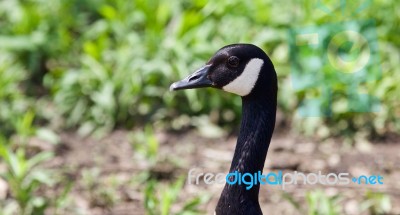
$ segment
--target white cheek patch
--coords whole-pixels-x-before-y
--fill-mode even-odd
[[[239,76],[231,82],[223,87],[223,90],[229,92],[237,94],[241,96],[245,96],[249,94],[255,85],[264,62],[262,59],[256,58],[254,58],[249,61],[245,67],[245,68],[241,75]]]

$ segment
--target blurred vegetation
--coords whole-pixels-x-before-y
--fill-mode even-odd
[[[283,193],[283,198],[287,200],[300,214],[317,215],[321,214],[328,215],[336,215],[343,214],[343,209],[341,206],[344,200],[344,198],[341,193],[330,195],[319,189],[315,189],[307,192],[305,198],[305,204],[295,200],[291,195],[287,193]],[[354,208],[360,211],[357,213],[363,213],[367,212],[373,215],[390,213],[392,207],[389,196],[383,193],[375,192],[368,191],[364,197],[359,204],[359,208]]]
[[[31,194],[48,183],[44,175],[39,176],[33,167],[49,159],[53,156],[45,152],[27,153],[26,144],[29,138],[38,137],[55,144],[60,140],[56,134],[66,129],[71,129],[85,135],[93,133],[103,135],[115,128],[143,127],[148,123],[163,128],[179,129],[185,124],[190,124],[189,116],[197,116],[211,113],[210,120],[215,124],[234,130],[240,117],[240,98],[226,93],[218,93],[211,89],[169,93],[168,88],[171,83],[185,76],[205,62],[218,48],[231,43],[243,42],[257,44],[268,53],[275,65],[279,78],[279,109],[283,115],[284,122],[295,131],[323,139],[337,135],[348,137],[378,137],[388,133],[400,131],[400,104],[398,99],[400,74],[398,63],[400,56],[399,18],[400,4],[390,0],[375,0],[358,13],[354,13],[359,5],[349,2],[344,9],[330,1],[329,8],[318,8],[318,1],[280,1],[264,0],[248,1],[230,0],[214,2],[203,0],[182,0],[178,1],[146,0],[127,1],[123,0],[0,0],[0,155],[7,169],[1,175],[11,186],[13,196],[23,213],[38,212],[46,207],[46,200]],[[326,80],[323,84],[331,84],[334,90],[331,117],[302,117],[295,113],[304,99],[319,94],[314,90],[294,90],[290,71],[295,62],[289,56],[295,54],[300,56],[309,54],[304,52],[293,53],[289,45],[290,29],[311,25],[320,26],[330,23],[374,18],[379,50],[380,77],[362,84],[363,89],[380,100],[380,111],[373,113],[350,113],[346,107],[348,100],[344,85],[337,85],[336,75]],[[152,159],[157,150],[157,144],[142,147],[143,154]],[[168,211],[171,203],[165,202],[161,211]],[[148,128],[143,139],[152,138]],[[334,72],[326,68],[322,71],[328,74]],[[173,187],[179,190],[179,181]],[[169,201],[175,201],[172,193]],[[146,188],[150,192],[153,185]],[[117,201],[110,197],[108,201]]]
[[[202,0],[172,2],[156,0],[149,1],[95,0],[72,1],[58,0],[50,2],[40,0],[24,1],[1,1],[0,20],[1,105],[1,131],[10,134],[12,119],[29,109],[37,111],[38,122],[56,128],[78,128],[84,135],[96,131],[108,131],[118,126],[126,127],[139,126],[146,122],[169,122],[179,115],[198,115],[212,112],[215,124],[232,126],[232,122],[239,121],[240,101],[236,96],[208,91],[188,91],[180,93],[168,93],[168,84],[185,76],[202,64],[219,48],[229,43],[246,42],[259,45],[270,55],[276,67],[280,80],[279,106],[287,122],[293,122],[293,127],[301,132],[324,137],[358,131],[365,131],[373,135],[400,131],[399,112],[399,102],[395,99],[400,90],[396,81],[400,74],[397,65],[400,41],[397,35],[399,18],[395,15],[400,7],[391,0],[374,1],[359,13],[354,13],[360,5],[349,3],[344,9],[332,3],[330,7],[319,9],[317,1],[301,1],[289,4],[271,1],[224,1],[213,3]],[[377,22],[372,30],[376,31],[380,53],[371,57],[380,59],[377,66],[381,68],[382,76],[362,85],[364,91],[380,99],[380,110],[375,113],[351,113],[351,107],[346,106],[351,100],[345,92],[347,86],[337,85],[337,76],[330,76],[323,83],[331,84],[333,93],[331,104],[332,117],[310,118],[299,116],[295,114],[303,99],[316,93],[313,89],[294,90],[290,78],[291,65],[297,62],[290,62],[289,53],[300,56],[308,54],[289,49],[288,30],[311,25],[321,26],[342,21],[372,19]],[[325,67],[322,72],[333,73],[328,71]],[[359,29],[356,22],[354,29]]]
[[[179,210],[173,211],[172,207],[176,202],[181,193],[185,181],[185,177],[180,177],[178,180],[171,184],[167,184],[165,185],[155,180],[150,180],[146,186],[144,193],[145,193],[145,205],[146,213],[150,215],[160,214],[163,215],[175,214],[176,215],[186,215],[193,214],[191,215],[202,214],[206,212],[198,209],[199,205],[203,204],[208,201],[209,197],[204,195],[200,195],[192,199],[188,199]]]

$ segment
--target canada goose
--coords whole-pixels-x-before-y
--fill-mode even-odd
[[[170,86],[170,90],[190,89],[194,88],[211,87],[216,88],[242,96],[242,118],[239,135],[229,173],[237,171],[241,173],[255,173],[262,172],[275,123],[277,100],[277,76],[272,62],[262,49],[252,44],[233,44],[224,47],[217,51],[215,54],[206,64],[191,75],[180,81],[174,83]],[[262,214],[258,199],[259,191],[260,187],[258,183],[248,190],[244,184],[225,185],[215,210],[217,215],[221,215]]]

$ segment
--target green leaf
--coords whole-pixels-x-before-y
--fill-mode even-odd
[[[41,128],[36,130],[36,136],[41,139],[53,144],[58,144],[60,142],[60,138],[59,137],[56,133],[51,130],[45,128]]]

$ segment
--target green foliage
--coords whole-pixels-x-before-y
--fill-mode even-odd
[[[159,144],[153,130],[152,125],[146,125],[143,131],[137,131],[132,134],[133,147],[136,154],[140,156],[139,160],[142,162],[145,161],[149,166],[146,171],[142,171],[141,174],[135,176],[134,179],[136,186],[140,186],[141,184],[145,184],[144,192],[144,201],[146,213],[150,215],[157,214],[165,215],[170,214],[182,215],[197,214],[203,214],[198,208],[201,204],[205,203],[208,199],[203,195],[184,201],[183,205],[179,211],[175,210],[172,214],[172,207],[179,201],[183,200],[178,198],[180,197],[183,190],[185,178],[181,177],[174,181],[164,182],[152,177],[150,169],[161,163],[158,152]]]
[[[317,190],[318,191],[308,192],[306,195],[306,200],[308,207],[308,214],[311,215],[325,214],[330,215],[335,215],[339,214],[340,208],[338,205],[339,196],[333,196],[331,197],[326,195],[323,191]]]
[[[323,191],[319,190],[314,190],[306,193],[306,205],[302,204],[296,200],[290,195],[286,193],[283,194],[283,198],[285,199],[300,212],[303,214],[316,215],[322,214],[327,215],[336,215],[340,214],[341,208],[337,205],[339,205],[340,197],[339,195],[331,196],[326,195]]]
[[[163,185],[162,183],[152,179],[147,184],[144,191],[145,197],[145,204],[146,214],[150,215],[157,214],[164,215],[173,214],[177,215],[202,214],[205,213],[198,209],[198,207],[209,199],[205,196],[199,196],[189,200],[185,200],[183,206],[177,211],[173,212],[172,207],[177,201],[180,195],[185,181],[185,177],[181,177],[171,184]]]
[[[31,103],[30,99],[25,96],[20,88],[20,84],[26,79],[26,72],[19,63],[15,56],[11,54],[7,53],[2,53],[0,56],[0,132],[9,137],[14,132],[13,125],[16,121],[21,116],[27,111]]]
[[[33,125],[35,115],[31,110],[20,116],[16,116],[12,120],[12,124],[10,131],[15,131],[11,138],[6,138],[0,133],[0,160],[4,167],[0,172],[0,177],[7,182],[10,191],[11,197],[5,201],[0,202],[1,209],[0,214],[45,214],[45,211],[51,208],[55,210],[62,207],[62,201],[69,191],[70,185],[66,184],[67,185],[61,195],[50,198],[42,194],[38,194],[39,189],[46,187],[51,187],[58,182],[57,178],[53,171],[42,168],[40,165],[48,161],[54,157],[53,152],[48,151],[44,151],[33,154],[28,154],[29,149],[28,144],[28,139],[34,136],[44,137],[50,140],[57,140],[57,136],[53,133],[45,129],[38,129],[37,131]]]
[[[322,190],[314,190],[306,193],[306,205],[301,204],[300,202],[294,199],[291,195],[287,193],[283,193],[283,198],[289,202],[292,206],[302,214],[317,215],[321,214],[326,215],[333,215],[342,214],[342,207],[339,206],[341,201],[343,201],[343,196],[339,194],[333,196],[329,196],[325,194]],[[390,212],[392,208],[391,203],[390,197],[386,194],[372,191],[368,191],[364,197],[361,201],[359,208],[360,212],[364,212],[368,211],[368,213],[373,215],[378,214],[385,214]]]
[[[82,179],[84,187],[89,188],[89,200],[91,205],[104,207],[106,208],[110,208],[116,204],[120,200],[116,192],[118,188],[116,183],[112,180],[99,180],[100,176],[100,169],[96,168],[93,168],[82,171]]]
[[[6,54],[0,58],[1,81],[4,94],[0,93],[1,101],[6,97],[10,102],[0,102],[0,120],[6,122],[32,104],[26,95],[49,95],[50,104],[55,105],[54,115],[37,114],[49,122],[56,116],[61,116],[63,127],[78,127],[81,133],[86,134],[96,131],[108,131],[116,126],[130,127],[150,121],[168,121],[179,114],[198,115],[208,113],[213,110],[213,121],[226,126],[238,121],[240,112],[240,98],[224,93],[216,93],[211,90],[170,93],[167,88],[172,82],[185,76],[205,62],[219,48],[230,43],[247,42],[259,45],[271,56],[279,76],[279,106],[288,122],[293,120],[293,127],[304,133],[349,136],[358,131],[364,131],[371,135],[400,130],[397,96],[400,90],[396,82],[399,76],[397,65],[400,41],[396,33],[398,17],[394,15],[399,6],[391,1],[375,1],[358,13],[353,13],[360,6],[349,2],[344,9],[334,4],[322,9],[315,0],[285,3],[261,0],[249,2],[237,1],[176,1],[172,2],[161,0],[148,1],[98,0],[55,0],[50,3],[42,1],[20,1],[14,0],[1,2],[0,51]],[[288,30],[313,24],[322,29],[326,24],[368,18],[376,20],[376,31],[379,44],[380,62],[373,64],[382,68],[381,78],[371,80],[360,88],[380,100],[380,111],[376,113],[347,113],[351,100],[345,92],[347,85],[337,85],[337,78],[323,80],[325,85],[333,86],[332,117],[319,119],[318,126],[313,126],[309,118],[299,117],[294,119],[296,111],[304,98],[320,95],[318,90],[295,90],[290,75],[290,54],[295,54],[299,57],[307,57],[307,53],[290,53]],[[325,67],[323,73],[334,74],[332,69]],[[343,46],[340,52],[347,53],[348,46]],[[24,89],[20,89],[20,83],[24,83]],[[329,126],[328,133],[323,131]],[[9,132],[9,128],[1,128]]]
[[[389,196],[383,193],[368,191],[365,196],[365,198],[361,205],[361,209],[364,210],[368,210],[370,214],[385,214],[390,213],[391,207],[392,209],[391,201]]]
[[[147,125],[144,129],[144,131],[142,131],[136,132],[132,134],[132,138],[134,151],[138,154],[142,155],[142,159],[146,160],[147,161],[152,165],[156,164],[158,157],[158,153],[159,143],[157,139],[154,134],[154,132],[151,126],[152,125]]]
[[[52,184],[51,175],[44,170],[35,168],[38,164],[51,158],[52,154],[49,152],[42,152],[29,159],[27,158],[23,149],[20,149],[15,152],[10,151],[3,141],[0,145],[0,157],[4,160],[7,167],[7,171],[1,175],[8,182],[12,194],[19,206],[19,214],[44,214],[44,210],[50,205],[46,205],[51,201],[45,199],[44,197],[36,196],[35,193],[41,185],[48,185]]]

